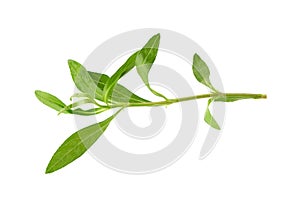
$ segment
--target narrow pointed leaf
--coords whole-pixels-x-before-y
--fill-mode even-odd
[[[217,122],[214,118],[210,112],[209,107],[210,103],[214,100],[213,99],[209,99],[208,102],[207,108],[205,113],[204,120],[207,124],[214,128],[218,130],[220,130],[220,127]]]
[[[85,93],[77,93],[73,94],[70,98],[71,101],[73,98],[85,98],[92,99],[92,98],[89,94]]]
[[[105,131],[109,124],[115,116],[115,114],[107,119],[99,123],[97,123],[82,129],[76,132],[69,137],[57,150],[54,154],[49,163],[46,170],[46,173],[51,173],[60,169],[64,167],[78,158],[88,150],[96,141],[103,133]]]
[[[68,62],[72,78],[77,88],[81,91],[88,94],[92,97],[94,97],[99,100],[102,100],[103,98],[103,94],[102,90],[99,89],[93,80],[90,76],[86,69],[79,63],[73,60],[68,60]]]
[[[198,81],[211,89],[211,90],[216,91],[217,91],[212,85],[210,81],[210,72],[208,67],[206,63],[202,60],[198,54],[194,54],[193,61],[193,71],[194,75]]]
[[[90,75],[94,82],[97,86],[99,89],[103,90],[107,82],[110,78],[108,75],[95,72],[88,71],[89,75]]]
[[[163,95],[156,91],[151,88],[148,77],[149,76],[149,72],[156,58],[159,46],[160,40],[160,34],[157,34],[152,37],[138,53],[136,57],[136,68],[139,75],[149,90],[155,95],[163,98],[167,100],[167,98]]]
[[[44,104],[53,109],[57,111],[60,111],[65,114],[70,114],[83,115],[85,116],[98,114],[105,111],[109,109],[110,108],[104,107],[106,108],[97,108],[86,110],[80,109],[71,110],[70,108],[66,109],[65,108],[68,106],[65,104],[60,100],[56,97],[48,93],[42,91],[37,90],[35,93],[36,97]],[[62,111],[60,110],[64,109],[66,110]]]
[[[107,107],[99,107],[101,108],[96,108],[85,110],[84,110],[80,108],[74,110],[70,110],[70,113],[77,115],[80,115],[87,116],[99,114],[107,110],[109,110],[109,108]]]
[[[153,90],[150,86],[148,80],[148,73],[155,59],[157,54],[160,37],[159,33],[150,39],[143,48],[142,50],[136,52],[128,58],[126,62],[113,74],[111,78],[107,81],[103,90],[103,98],[104,102],[109,102],[109,98],[112,97],[112,92],[118,81],[118,80],[132,69],[137,65],[138,63],[141,68],[139,74],[146,85],[150,90],[153,93],[158,96],[162,97],[166,99],[163,95]],[[139,56],[138,60],[137,56]]]
[[[53,95],[46,92],[40,91],[41,90],[36,90],[35,93],[35,95],[39,101],[51,108],[57,111],[59,111],[66,107],[66,105],[59,99]],[[62,113],[70,113],[70,111],[66,110]]]
[[[89,99],[83,99],[81,100],[80,100],[69,105],[64,107],[64,108],[60,110],[58,114],[64,113],[64,112],[76,107],[81,106],[79,105],[89,104],[93,104],[94,102],[93,100]]]
[[[129,102],[132,103],[136,103],[149,102],[149,101],[136,95],[129,90],[125,87],[120,84],[117,83],[113,89],[112,93],[109,96],[109,98],[110,102],[121,103],[125,103]],[[103,90],[107,81],[109,80],[109,76],[107,76],[107,75],[94,72],[89,72],[90,75],[99,88]]]
[[[148,80],[148,74],[156,58],[159,46],[160,40],[160,34],[156,34],[151,38],[150,39],[138,53],[136,57],[136,63],[137,71],[140,76],[144,82],[145,84],[149,85]]]
[[[112,77],[107,80],[105,85],[103,89],[103,101],[107,103],[108,101],[109,103],[109,97],[111,97],[112,91],[120,78],[130,71],[135,65],[135,63],[137,52],[136,52],[130,56],[126,61],[112,76]]]

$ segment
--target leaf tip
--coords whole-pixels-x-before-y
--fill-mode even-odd
[[[56,170],[51,169],[49,165],[49,163],[45,171],[45,174],[49,174],[55,171]]]
[[[78,67],[82,65],[81,64],[74,60],[70,59],[68,59],[68,64],[71,71],[80,68]]]
[[[55,165],[53,161],[53,157],[52,157],[47,166],[45,172],[45,174],[49,174],[59,170],[60,169],[64,167],[65,166],[59,166]]]
[[[71,59],[68,59],[68,64],[69,66],[74,64],[77,63],[77,62]]]
[[[74,60],[70,59],[68,59],[68,64],[73,81],[77,76],[79,72],[77,72],[82,70],[81,65],[81,64]]]
[[[196,52],[193,56],[194,61],[195,59],[199,59],[200,57]]]
[[[39,90],[35,90],[35,93],[34,91],[36,98],[40,93],[42,91]]]
[[[41,101],[42,101],[42,95],[46,93],[40,90],[35,90],[35,92],[34,92],[37,99]]]
[[[212,116],[210,116],[210,119],[205,118],[204,121],[210,126],[215,129],[220,130],[221,130],[220,126],[218,124]]]
[[[204,117],[204,121],[213,128],[218,130],[222,130],[221,129],[217,121],[215,120],[210,111],[209,108],[210,103],[214,101],[214,99],[210,99],[208,100],[208,104]]]
[[[217,123],[215,127],[212,127],[216,129],[218,130],[221,130],[220,126],[219,126]]]
[[[160,33],[155,34],[157,35],[153,35],[156,37],[159,39],[160,39]]]

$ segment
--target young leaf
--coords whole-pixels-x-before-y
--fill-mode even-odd
[[[125,103],[129,102],[132,103],[136,103],[149,102],[149,101],[138,96],[134,94],[129,90],[125,87],[117,83],[113,89],[112,93],[109,96],[109,102],[120,103]],[[105,86],[106,82],[109,80],[109,76],[107,76],[107,75],[94,72],[88,72],[94,81],[102,91]]]
[[[135,61],[137,71],[139,75],[149,90],[155,95],[163,98],[166,100],[168,99],[163,95],[159,93],[152,89],[149,83],[148,76],[150,70],[156,58],[159,46],[160,40],[160,34],[157,34],[153,36],[138,53],[136,57],[136,63]]]
[[[86,116],[95,115],[103,112],[109,109],[108,107],[99,107],[101,108],[96,108],[85,110],[84,110],[80,108],[74,110],[70,110],[70,113],[77,115],[81,115]]]
[[[209,78],[210,76],[210,72],[208,67],[204,61],[202,60],[198,54],[194,54],[193,61],[193,71],[194,75],[198,81],[208,87],[212,90],[216,92],[218,91],[212,86],[212,85]]]
[[[82,129],[76,132],[69,137],[57,150],[54,154],[49,163],[46,169],[46,173],[51,173],[60,169],[64,167],[78,158],[90,148],[103,133],[105,131],[109,124],[116,115],[117,113],[107,119],[99,123],[97,123]]]
[[[109,109],[107,107],[90,109],[88,110],[83,110],[79,108],[80,109],[71,110],[69,107],[56,97],[48,93],[42,91],[36,90],[35,93],[36,97],[44,104],[53,109],[60,112],[60,113],[69,114],[83,115],[85,116],[98,114],[107,110]],[[64,108],[68,107],[67,108],[67,109]]]
[[[51,108],[57,111],[59,111],[66,107],[66,105],[59,99],[53,95],[50,94],[39,90],[36,90],[35,93],[35,95],[39,101]],[[63,113],[70,113],[70,111],[65,109]]]
[[[85,93],[77,93],[73,94],[70,98],[71,101],[73,98],[85,98],[92,99],[92,98],[89,94]]]
[[[105,103],[109,102],[109,97],[111,96],[112,92],[112,91],[120,78],[130,71],[135,65],[136,56],[138,52],[135,52],[135,53],[131,55],[123,65],[113,74],[111,78],[108,79],[103,89],[103,100]]]
[[[146,44],[143,48],[142,50],[136,52],[128,58],[128,60],[113,74],[111,78],[107,81],[103,90],[103,95],[104,93],[103,100],[105,102],[109,102],[109,97],[111,97],[112,91],[117,83],[119,79],[127,73],[138,64],[140,68],[141,66],[140,72],[138,71],[139,74],[146,85],[150,90],[150,91],[156,95],[165,98],[166,100],[168,99],[161,94],[153,90],[150,86],[148,80],[148,73],[155,59],[157,54],[160,37],[160,35],[158,34],[152,37]],[[139,58],[137,59],[138,54]]]
[[[210,103],[214,100],[213,99],[209,99],[208,102],[207,108],[205,113],[204,120],[207,124],[216,129],[220,130],[220,127],[217,122],[211,114],[209,108]]]
[[[84,99],[80,100],[69,105],[64,107],[64,108],[59,111],[58,115],[68,110],[72,110],[71,109],[79,106],[85,104],[89,104],[94,103],[94,101],[90,99]]]
[[[85,68],[79,63],[73,60],[68,60],[68,62],[72,78],[77,88],[81,91],[88,94],[92,97],[94,97],[99,100],[102,100],[103,96],[103,94],[102,90],[100,90],[94,82]]]

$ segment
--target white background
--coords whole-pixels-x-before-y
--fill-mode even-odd
[[[182,1],[178,3],[174,1],[128,1],[108,1],[104,3],[97,1],[52,1],[47,3],[40,1],[1,1],[0,6],[1,113],[0,166],[0,199],[166,199],[299,199],[300,159],[299,105],[300,27],[300,15],[298,1]],[[44,106],[35,99],[34,90],[40,89],[54,93],[66,101],[74,89],[70,78],[66,60],[70,58],[83,62],[92,50],[107,39],[117,34],[134,29],[147,27],[162,28],[173,30],[188,36],[202,46],[215,63],[222,78],[226,92],[255,92],[268,94],[267,100],[237,102],[227,106],[226,119],[222,137],[213,153],[203,160],[198,160],[202,136],[197,137],[191,148],[182,159],[170,167],[157,173],[145,175],[129,175],[116,172],[101,165],[86,154],[70,165],[56,173],[45,175],[44,170],[51,156],[61,142],[76,130],[72,116],[56,116],[55,112]],[[200,102],[198,106],[205,106],[205,102]],[[201,125],[206,126],[201,120]]]

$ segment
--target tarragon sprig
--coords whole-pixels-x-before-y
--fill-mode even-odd
[[[74,133],[68,138],[63,143],[54,154],[49,163],[46,169],[46,173],[51,173],[64,167],[72,162],[86,152],[97,140],[107,128],[112,120],[124,109],[131,107],[156,106],[165,106],[176,103],[186,101],[208,98],[208,102],[206,111],[204,115],[204,121],[212,127],[216,129],[220,129],[220,127],[212,115],[209,109],[210,104],[214,102],[232,102],[244,99],[264,99],[268,97],[264,94],[234,93],[222,93],[213,86],[210,80],[210,71],[208,67],[198,54],[194,54],[193,61],[192,70],[195,77],[200,83],[208,87],[211,91],[210,93],[193,96],[170,99],[152,88],[149,82],[148,75],[157,55],[160,41],[160,34],[156,34],[145,44],[143,48],[132,54],[120,68],[110,77],[105,74],[87,71],[85,67],[73,60],[69,60],[68,63],[73,81],[80,92],[72,95],[70,99],[77,98],[79,100],[67,105],[53,95],[39,90],[35,90],[35,95],[42,103],[55,110],[60,114],[91,115],[96,115],[111,109],[118,109],[117,112],[105,120],[82,129]],[[152,102],[133,93],[125,87],[117,82],[133,68],[136,68],[138,74],[148,89],[155,95],[164,99],[161,101]],[[81,106],[88,104],[94,105],[93,109],[82,109]]]

